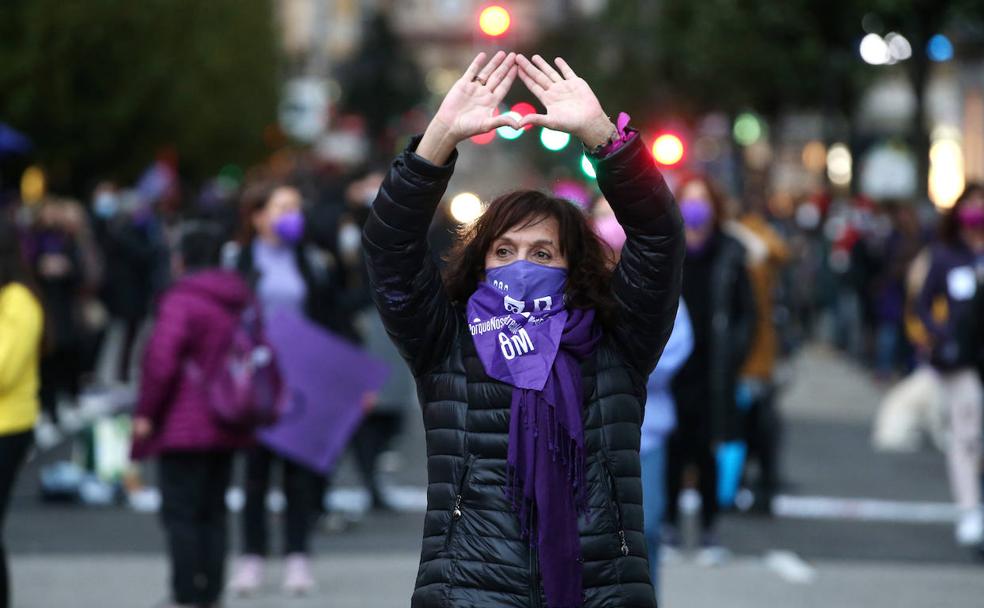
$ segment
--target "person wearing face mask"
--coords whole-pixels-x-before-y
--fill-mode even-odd
[[[413,378],[387,335],[378,312],[370,300],[361,241],[362,228],[369,213],[369,208],[386,173],[373,168],[363,176],[351,182],[345,189],[346,213],[338,228],[337,244],[341,263],[347,267],[350,297],[358,306],[357,322],[366,352],[390,364],[390,372],[385,383],[378,391],[366,395],[362,403],[365,415],[350,442],[356,465],[369,495],[371,508],[378,511],[392,511],[393,507],[387,499],[378,470],[379,457],[387,450],[402,429],[404,413],[414,399]]]
[[[223,264],[240,272],[252,286],[266,318],[280,310],[297,311],[326,328],[339,332],[345,331],[335,300],[338,277],[332,268],[327,254],[303,242],[305,220],[302,210],[302,196],[295,187],[280,182],[260,182],[247,187],[242,195],[243,234],[240,240],[225,247]],[[285,592],[304,595],[315,587],[309,560],[309,535],[317,517],[324,481],[321,475],[297,463],[280,457],[263,445],[257,445],[246,454],[246,501],[242,518],[243,536],[243,554],[237,562],[229,588],[241,596],[257,592],[263,584],[265,559],[269,552],[266,500],[272,468],[280,468],[287,509],[283,521],[287,559],[283,584]]]
[[[423,135],[415,137],[393,163],[370,210],[363,234],[372,295],[386,328],[414,375],[427,434],[429,488],[419,569],[411,607],[516,606],[558,608],[615,606],[656,607],[644,537],[639,447],[647,381],[670,334],[678,306],[684,242],[682,224],[674,199],[637,131],[628,128],[624,112],[613,125],[589,85],[558,57],[555,67],[544,60],[500,51],[489,60],[481,52],[450,90]],[[597,168],[598,183],[628,235],[621,258],[614,268],[582,211],[568,201],[529,189],[510,192],[491,201],[480,219],[466,228],[447,256],[443,278],[428,246],[426,233],[454,170],[459,142],[503,125],[521,128],[527,124],[544,126],[580,137]],[[518,76],[547,111],[518,119],[493,113]]]
[[[724,557],[716,531],[718,508],[718,451],[722,445],[740,438],[741,424],[735,397],[739,372],[749,350],[757,312],[746,268],[746,252],[741,244],[722,230],[724,201],[705,177],[694,177],[682,181],[677,190],[685,228],[687,255],[683,270],[683,296],[688,304],[694,335],[694,351],[673,380],[673,392],[677,408],[677,427],[668,442],[666,530],[663,539],[672,548],[681,544],[677,527],[679,495],[685,470],[692,465],[697,469],[701,506],[700,560],[715,563]]]
[[[96,188],[93,197],[94,228],[96,240],[101,246],[105,277],[99,295],[110,317],[111,331],[121,335],[121,350],[108,378],[101,379],[110,383],[128,383],[131,378],[131,360],[134,346],[141,328],[151,311],[151,304],[159,287],[168,256],[163,232],[153,216],[153,209],[145,203],[140,203],[136,191],[120,191],[112,182],[102,182]]]
[[[951,489],[960,512],[955,531],[956,543],[965,546],[977,545],[984,540],[984,515],[981,503],[980,461],[982,453],[982,393],[981,380],[975,369],[975,357],[971,349],[961,348],[960,328],[969,321],[967,317],[975,314],[974,299],[984,283],[984,185],[970,183],[951,209],[943,216],[939,239],[931,246],[929,269],[915,305],[916,312],[927,334],[929,363],[938,374],[942,384],[944,404],[950,420],[951,436],[947,451],[948,470]]]
[[[40,397],[43,410],[53,422],[58,422],[58,407],[61,399],[67,397],[74,405],[80,391],[83,332],[79,311],[86,279],[80,244],[68,226],[68,201],[61,199],[48,199],[41,204],[37,223],[29,240],[29,262],[32,264],[51,329],[41,361],[41,380]]]
[[[659,576],[661,558],[662,526],[666,503],[666,472],[667,438],[676,426],[676,410],[671,388],[672,380],[689,357],[693,349],[693,330],[685,302],[681,298],[673,328],[662,355],[647,381],[647,394],[640,449],[644,515],[644,531],[646,537],[651,579],[658,598],[660,589]],[[627,237],[606,199],[599,197],[592,210],[592,228],[613,253],[612,262],[617,264]]]

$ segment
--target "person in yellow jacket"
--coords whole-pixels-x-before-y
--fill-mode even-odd
[[[10,604],[10,594],[3,537],[3,525],[13,484],[17,473],[33,440],[33,429],[39,413],[39,365],[43,328],[43,312],[39,301],[32,290],[32,281],[22,259],[19,241],[16,230],[8,221],[0,218],[0,608],[7,608]]]

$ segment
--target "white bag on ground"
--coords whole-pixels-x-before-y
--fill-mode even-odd
[[[884,397],[876,415],[872,437],[873,448],[880,451],[910,452],[919,449],[923,432],[927,432],[932,438],[935,445],[942,450],[945,446],[946,437],[942,398],[942,390],[939,378],[935,370],[927,366],[921,366],[894,386]]]

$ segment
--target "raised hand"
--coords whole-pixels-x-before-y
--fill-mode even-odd
[[[519,121],[521,125],[536,125],[573,134],[590,147],[604,143],[614,131],[614,127],[602,108],[596,96],[585,80],[577,76],[563,58],[554,59],[559,71],[538,55],[534,55],[531,60],[520,54],[516,59],[520,70],[518,76],[546,108],[546,114],[528,114]]]
[[[444,163],[457,143],[469,137],[507,125],[517,129],[521,126],[514,117],[506,114],[495,115],[496,108],[509,90],[517,74],[516,54],[499,51],[486,63],[486,53],[479,53],[460,79],[456,81],[446,96],[418,146],[417,153],[433,162]]]
[[[518,122],[510,115],[494,115],[495,110],[510,88],[517,74],[516,54],[499,51],[486,64],[485,53],[479,53],[464,74],[452,87],[443,100],[435,118],[445,124],[453,135],[462,140],[473,135],[487,132],[498,127],[506,125],[518,128]]]

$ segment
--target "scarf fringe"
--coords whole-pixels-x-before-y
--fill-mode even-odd
[[[566,467],[566,476],[569,482],[576,512],[580,515],[587,513],[587,492],[584,443],[573,436],[556,415],[556,406],[544,399],[539,391],[525,390],[520,405],[521,422],[527,430],[532,428],[535,442],[545,440],[553,463]],[[507,475],[506,492],[507,498],[519,517],[523,536],[528,538],[531,546],[536,546],[536,535],[532,533],[530,524],[535,501],[532,488],[527,489],[525,485],[526,481],[517,467],[507,463]],[[546,437],[542,437],[539,431],[538,416],[545,412],[549,419],[545,425]]]

